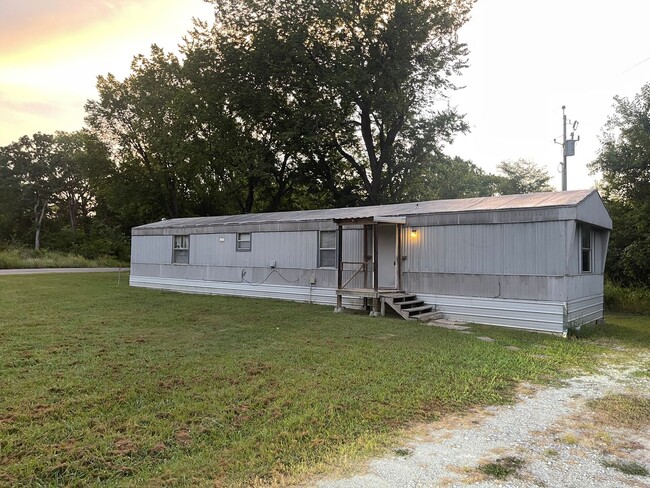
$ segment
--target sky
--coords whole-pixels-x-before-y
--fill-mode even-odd
[[[449,94],[449,103],[465,114],[472,132],[458,136],[447,152],[470,160],[487,171],[495,173],[498,162],[526,158],[547,169],[556,188],[560,188],[559,164],[562,158],[561,146],[552,143],[562,135],[562,105],[571,121],[578,121],[576,155],[568,158],[568,189],[592,188],[598,176],[589,176],[587,166],[597,155],[602,128],[613,111],[613,96],[633,97],[650,78],[650,45],[647,41],[650,0],[543,0],[478,0],[469,22],[460,30],[460,39],[469,45],[469,68],[455,81],[464,88]],[[132,56],[148,53],[153,42],[168,50],[175,50],[183,35],[190,29],[192,17],[210,21],[213,7],[202,0],[0,0],[0,145],[8,144],[22,135],[60,130],[71,131],[83,128],[84,102],[96,97],[96,77],[111,72],[119,78],[127,77]]]

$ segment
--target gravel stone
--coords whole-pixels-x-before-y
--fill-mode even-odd
[[[558,487],[571,488],[594,487],[599,488],[650,487],[650,477],[626,475],[615,469],[603,467],[602,461],[610,458],[604,448],[586,442],[590,437],[580,430],[581,420],[589,418],[588,401],[610,393],[631,393],[650,396],[650,378],[633,377],[634,368],[607,366],[597,374],[573,378],[560,387],[542,388],[530,386],[516,404],[486,408],[481,411],[431,424],[427,439],[401,447],[412,452],[408,457],[392,455],[370,461],[364,474],[344,479],[318,481],[315,485],[321,488],[391,488],[404,487],[487,488]],[[630,443],[630,436],[634,437],[635,448],[619,450],[618,455],[650,467],[650,433],[611,429],[594,422],[592,428],[600,432],[605,428],[614,441]],[[524,460],[524,465],[513,475],[505,480],[492,479],[477,472],[478,465],[512,455]]]

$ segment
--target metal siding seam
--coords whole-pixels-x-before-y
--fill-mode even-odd
[[[309,287],[299,286],[269,285],[260,285],[256,286],[240,283],[220,282],[166,278],[130,276],[130,286],[191,293],[260,298],[270,298],[301,302],[309,302]],[[313,287],[311,295],[313,303],[325,305],[335,305],[336,301],[335,289]],[[351,297],[344,297],[344,303],[349,308],[362,308],[364,300]]]
[[[483,298],[479,300],[469,297],[418,294],[419,298],[423,299],[427,304],[434,305],[450,319],[462,319],[467,318],[477,323],[502,326],[508,326],[548,332],[562,333],[565,304],[561,302],[539,302],[518,300],[496,299],[487,299]],[[522,312],[527,312],[534,315],[526,319],[522,319]],[[532,327],[527,326],[526,322],[536,324]],[[499,315],[496,311],[504,312]]]

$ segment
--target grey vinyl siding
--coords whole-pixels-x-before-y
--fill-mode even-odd
[[[414,293],[423,293],[484,298],[519,299],[557,301],[566,299],[564,277],[500,275],[470,274],[441,274],[422,272],[408,272],[402,274],[402,284],[404,289]]]
[[[597,227],[607,229],[611,229],[612,225],[612,221],[598,193],[594,191],[576,206],[576,215],[575,219],[584,222],[589,223]]]
[[[131,243],[131,260],[132,264],[172,264],[173,236],[133,236]]]
[[[572,327],[579,327],[582,325],[590,323],[603,318],[604,314],[603,312],[604,308],[603,298],[603,294],[595,294],[572,300],[567,303],[567,326]]]
[[[252,267],[269,267],[270,260],[275,260],[278,268],[307,269],[316,269],[317,232],[313,231],[303,232],[263,232],[253,234]]]
[[[559,276],[564,275],[564,234],[565,230],[563,222],[539,222],[520,224],[489,224],[419,227],[417,238],[411,238],[408,227],[403,232],[403,254],[407,256],[402,267],[404,272],[419,272],[461,274]]]

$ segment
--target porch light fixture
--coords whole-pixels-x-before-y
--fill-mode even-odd
[[[417,229],[413,228],[412,228],[410,232],[412,238],[418,237],[417,236]]]

